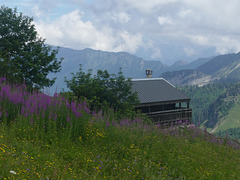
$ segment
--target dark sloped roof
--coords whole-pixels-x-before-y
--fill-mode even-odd
[[[163,78],[148,78],[146,79],[133,79],[132,82],[133,83],[132,87],[132,91],[138,93],[138,96],[141,104],[144,103],[154,103],[170,101],[176,101],[189,100],[191,99]]]

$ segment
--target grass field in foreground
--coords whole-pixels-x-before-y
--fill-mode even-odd
[[[138,128],[122,126],[110,126],[106,129],[101,128],[96,125],[91,125],[93,135],[87,142],[80,139],[76,142],[72,142],[64,138],[60,139],[52,137],[52,139],[41,140],[37,138],[31,139],[23,134],[33,133],[31,128],[27,129],[22,129],[16,126],[1,126],[0,131],[0,179],[30,179],[95,179],[178,179],[237,179],[240,175],[240,146],[234,145],[225,140],[220,143],[214,137],[210,137],[202,131],[194,128],[189,128],[184,130],[176,129],[161,130],[151,127]],[[97,128],[102,129],[100,132]]]
[[[70,102],[65,98],[58,95],[51,97],[39,92],[27,92],[24,85],[12,86],[6,83],[4,78],[0,78],[0,179],[120,179],[219,179],[238,179],[240,176],[240,144],[229,139],[220,139],[204,130],[199,129],[193,125],[189,126],[184,125],[181,121],[177,122],[179,128],[173,127],[163,128],[159,125],[153,125],[145,122],[141,119],[137,118],[129,119],[115,119],[114,113],[111,111],[103,113],[101,111],[96,113],[90,110],[86,102]]]

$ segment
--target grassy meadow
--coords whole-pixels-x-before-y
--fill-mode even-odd
[[[0,179],[238,179],[240,176],[240,144],[227,138],[219,138],[193,125],[188,126],[180,121],[179,126],[163,128],[163,126],[150,124],[138,117],[132,118],[115,119],[114,114],[111,110],[103,112],[95,112],[90,110],[87,102],[69,102],[68,99],[55,94],[53,98],[42,93],[33,92],[29,93],[24,85],[16,85],[12,86],[7,83],[4,77],[0,81]]]

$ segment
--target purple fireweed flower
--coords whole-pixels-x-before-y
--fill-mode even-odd
[[[70,109],[70,105],[67,99],[66,101],[65,104],[66,102],[66,106],[69,110]]]
[[[29,114],[28,113],[27,111],[24,115],[25,118],[27,118]]]
[[[82,113],[78,112],[76,112],[75,115],[77,118],[82,117]]]
[[[95,116],[96,114],[96,112],[94,110],[92,113],[92,116]]]
[[[149,126],[145,124],[144,127],[144,129],[147,129]]]
[[[33,114],[35,112],[35,108],[33,107],[30,108],[30,113]]]
[[[220,146],[222,143],[223,145],[223,140],[221,138],[219,141]]]
[[[79,102],[77,110],[78,109],[82,109],[83,108],[83,104],[80,104]]]
[[[11,89],[12,88],[8,85],[6,85],[2,87],[1,90],[1,94],[0,92],[1,97],[3,97],[9,99],[11,98],[11,93],[10,95]]]
[[[2,112],[0,110],[0,117],[2,117]]]
[[[119,125],[122,126],[124,125],[124,121],[120,121]]]
[[[56,120],[57,118],[57,114],[55,114],[53,118],[53,120]]]
[[[106,127],[108,128],[110,126],[110,122],[108,121],[106,121]]]
[[[200,121],[198,121],[198,125],[196,126],[200,127]]]
[[[140,119],[134,119],[133,122],[134,123],[138,124],[136,123],[142,123],[142,120]]]
[[[26,87],[26,84],[21,84],[20,88],[21,87],[23,89],[27,88]]]
[[[23,105],[21,108],[21,114],[23,115],[25,111],[25,107]]]
[[[70,117],[67,117],[67,121],[70,122],[71,121]]]
[[[55,92],[53,97],[55,98],[58,97],[58,93],[56,92]]]
[[[112,126],[115,126],[116,125],[114,121],[112,121]]]
[[[6,77],[1,77],[0,79],[1,83],[2,81],[6,81]]]
[[[99,120],[99,119],[102,120],[103,118],[102,114],[102,110],[100,110],[94,117]]]
[[[84,107],[84,111],[88,114],[90,114],[91,113],[89,108],[85,106]]]
[[[71,108],[74,113],[77,111],[76,104],[73,102],[71,102]]]

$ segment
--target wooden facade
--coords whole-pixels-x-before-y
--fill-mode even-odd
[[[148,78],[146,79],[139,79],[133,80],[133,86],[132,90],[138,93],[139,101],[140,99],[140,104],[134,107],[136,110],[140,110],[141,112],[146,114],[154,123],[166,124],[170,124],[178,122],[185,122],[188,124],[190,124],[192,120],[192,110],[190,107],[190,101],[191,99],[163,78]]]
[[[144,104],[135,107],[136,110],[140,110],[141,112],[146,114],[152,121],[152,122],[157,124],[160,123],[160,124],[181,122],[185,122],[188,124],[190,124],[192,120],[192,110],[189,106],[189,101],[185,102],[180,102],[176,103],[172,102],[163,102],[158,105],[154,104]]]

